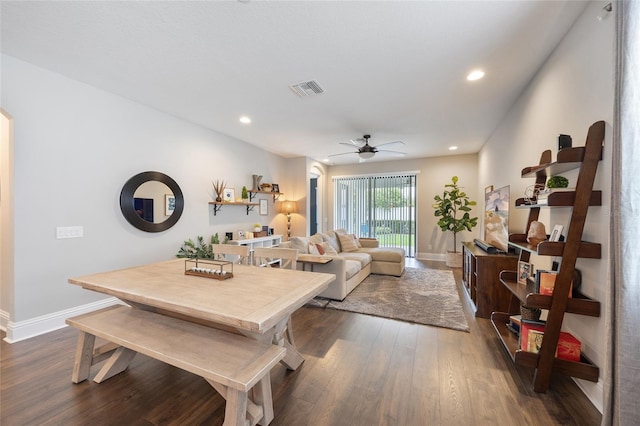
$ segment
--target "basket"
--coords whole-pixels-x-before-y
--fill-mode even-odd
[[[539,320],[539,319],[541,315],[541,310],[538,308],[532,308],[521,304],[520,308],[521,316],[522,320],[531,320],[535,321]]]

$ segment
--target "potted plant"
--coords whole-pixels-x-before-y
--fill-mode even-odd
[[[241,192],[241,196],[244,203],[248,203],[249,198],[248,191],[246,187],[247,186],[243,186]]]
[[[448,252],[447,256],[446,265],[452,267],[460,267],[462,264],[462,253],[457,251],[457,233],[464,230],[471,231],[477,224],[478,218],[470,216],[471,207],[476,205],[475,201],[470,200],[466,193],[458,185],[458,177],[453,175],[451,184],[446,184],[442,196],[436,195],[433,199],[437,202],[432,205],[435,210],[434,215],[439,218],[437,225],[444,231],[452,231],[454,239],[454,248],[453,252]]]

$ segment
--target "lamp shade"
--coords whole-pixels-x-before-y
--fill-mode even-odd
[[[296,213],[297,211],[297,205],[295,201],[285,200],[284,200],[281,205],[281,213],[287,214]]]
[[[373,152],[367,151],[363,151],[365,152],[360,152],[359,155],[362,159],[369,159],[373,157],[375,153]]]

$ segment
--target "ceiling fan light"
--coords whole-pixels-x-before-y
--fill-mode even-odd
[[[359,154],[360,158],[365,159],[365,160],[369,159],[373,157],[375,153],[373,152],[366,151],[364,152],[360,152]]]

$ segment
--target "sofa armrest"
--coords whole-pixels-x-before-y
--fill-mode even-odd
[[[375,238],[359,238],[359,240],[363,248],[375,248],[379,247],[379,241]]]

